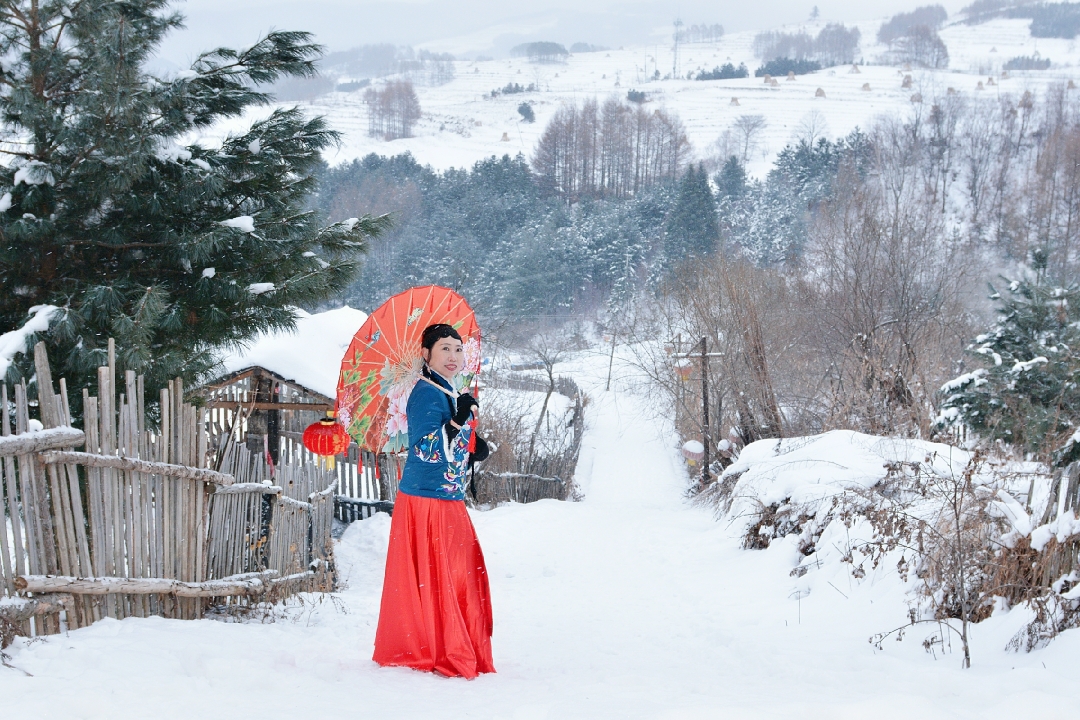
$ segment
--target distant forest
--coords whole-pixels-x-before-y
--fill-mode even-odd
[[[317,210],[335,221],[368,212],[391,214],[395,227],[371,247],[360,280],[349,289],[347,301],[368,308],[408,285],[435,282],[463,290],[488,315],[549,317],[620,307],[641,292],[660,288],[688,258],[712,256],[736,259],[789,276],[812,274],[824,247],[851,231],[916,233],[924,258],[939,253],[992,260],[996,263],[1022,263],[1036,247],[1045,252],[1047,278],[1066,283],[1080,268],[1080,244],[1074,241],[1080,209],[1080,175],[1068,169],[1080,165],[1080,102],[1064,86],[1052,86],[1045,95],[972,99],[952,94],[912,105],[906,116],[889,117],[837,140],[820,137],[820,128],[806,121],[763,179],[749,178],[739,156],[717,155],[697,164],[677,116],[618,99],[566,107],[551,120],[533,157],[491,157],[468,168],[436,172],[408,155],[368,157],[321,171]]]

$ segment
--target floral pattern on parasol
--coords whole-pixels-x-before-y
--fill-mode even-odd
[[[341,423],[361,447],[373,452],[396,453],[407,450],[408,432],[405,410],[409,395],[420,374],[420,339],[424,329],[431,324],[446,323],[458,330],[464,342],[463,370],[454,380],[455,389],[460,393],[471,385],[479,372],[481,355],[480,330],[472,310],[461,296],[448,289],[437,286],[425,286],[410,289],[391,298],[373,312],[357,332],[342,361],[337,394],[337,415]]]

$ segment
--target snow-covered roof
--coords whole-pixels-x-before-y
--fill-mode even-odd
[[[330,398],[335,397],[342,358],[356,332],[368,317],[364,312],[345,306],[334,310],[312,314],[297,309],[296,331],[280,331],[261,335],[242,350],[230,352],[222,358],[223,375],[229,375],[253,367],[263,368]]]

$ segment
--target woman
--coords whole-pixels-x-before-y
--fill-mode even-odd
[[[489,454],[487,444],[478,436],[471,459],[468,448],[473,429],[467,424],[479,403],[468,393],[454,393],[452,379],[463,367],[464,352],[460,334],[447,324],[427,326],[422,336],[423,374],[413,388],[407,404],[409,452],[401,478],[393,516],[373,660],[384,666],[402,666],[472,679],[480,673],[495,672],[491,655],[492,614],[488,581],[483,555],[464,503],[465,476],[470,462],[482,460]]]

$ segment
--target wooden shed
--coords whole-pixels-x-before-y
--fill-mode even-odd
[[[260,335],[253,343],[221,358],[222,374],[197,389],[206,406],[206,422],[211,444],[221,464],[245,466],[240,472],[255,481],[275,477],[276,468],[316,463],[317,459],[302,446],[302,433],[306,427],[334,409],[340,362],[354,335],[366,319],[366,313],[346,307],[315,314],[299,311],[295,329]],[[338,476],[336,514],[342,519],[355,519],[355,509],[387,509],[393,498],[395,469],[391,459],[362,453],[354,443],[333,470]]]

